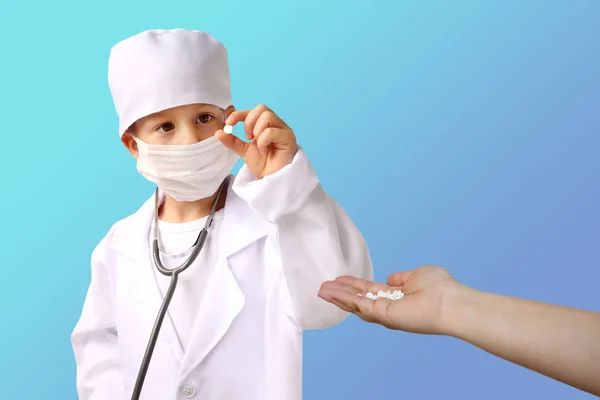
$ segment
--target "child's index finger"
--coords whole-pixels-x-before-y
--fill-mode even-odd
[[[252,110],[237,110],[233,112],[227,117],[227,118],[225,122],[227,125],[233,126],[239,122],[244,121],[250,112]]]

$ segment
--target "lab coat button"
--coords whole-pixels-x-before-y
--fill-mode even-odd
[[[183,395],[189,398],[193,397],[196,393],[196,388],[191,384],[184,384],[181,389],[183,394]]]

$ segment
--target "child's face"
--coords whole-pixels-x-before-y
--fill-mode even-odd
[[[194,104],[176,107],[147,116],[139,120],[123,135],[122,140],[131,153],[137,158],[137,145],[132,135],[150,145],[187,145],[194,144],[212,137],[216,131],[224,127],[227,116],[235,110],[231,105],[226,111],[214,105],[206,104]]]

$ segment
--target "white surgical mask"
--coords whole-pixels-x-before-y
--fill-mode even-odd
[[[194,201],[212,196],[218,189],[220,185],[229,174],[239,157],[214,137],[212,137],[192,145],[149,145],[135,137],[139,153],[137,163],[137,169],[145,178],[154,183],[163,191],[177,201]]]

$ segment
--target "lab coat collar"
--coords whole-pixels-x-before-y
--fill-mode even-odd
[[[237,195],[233,188],[234,179],[230,179],[224,210],[223,227],[227,241],[224,246],[222,255],[226,258],[231,256],[248,245],[272,232],[275,227],[253,211],[244,200]],[[134,214],[118,223],[113,233],[112,248],[131,259],[142,261],[147,260],[149,248],[149,237],[154,219],[155,207],[154,193]],[[164,194],[159,189],[159,204],[164,201]]]

